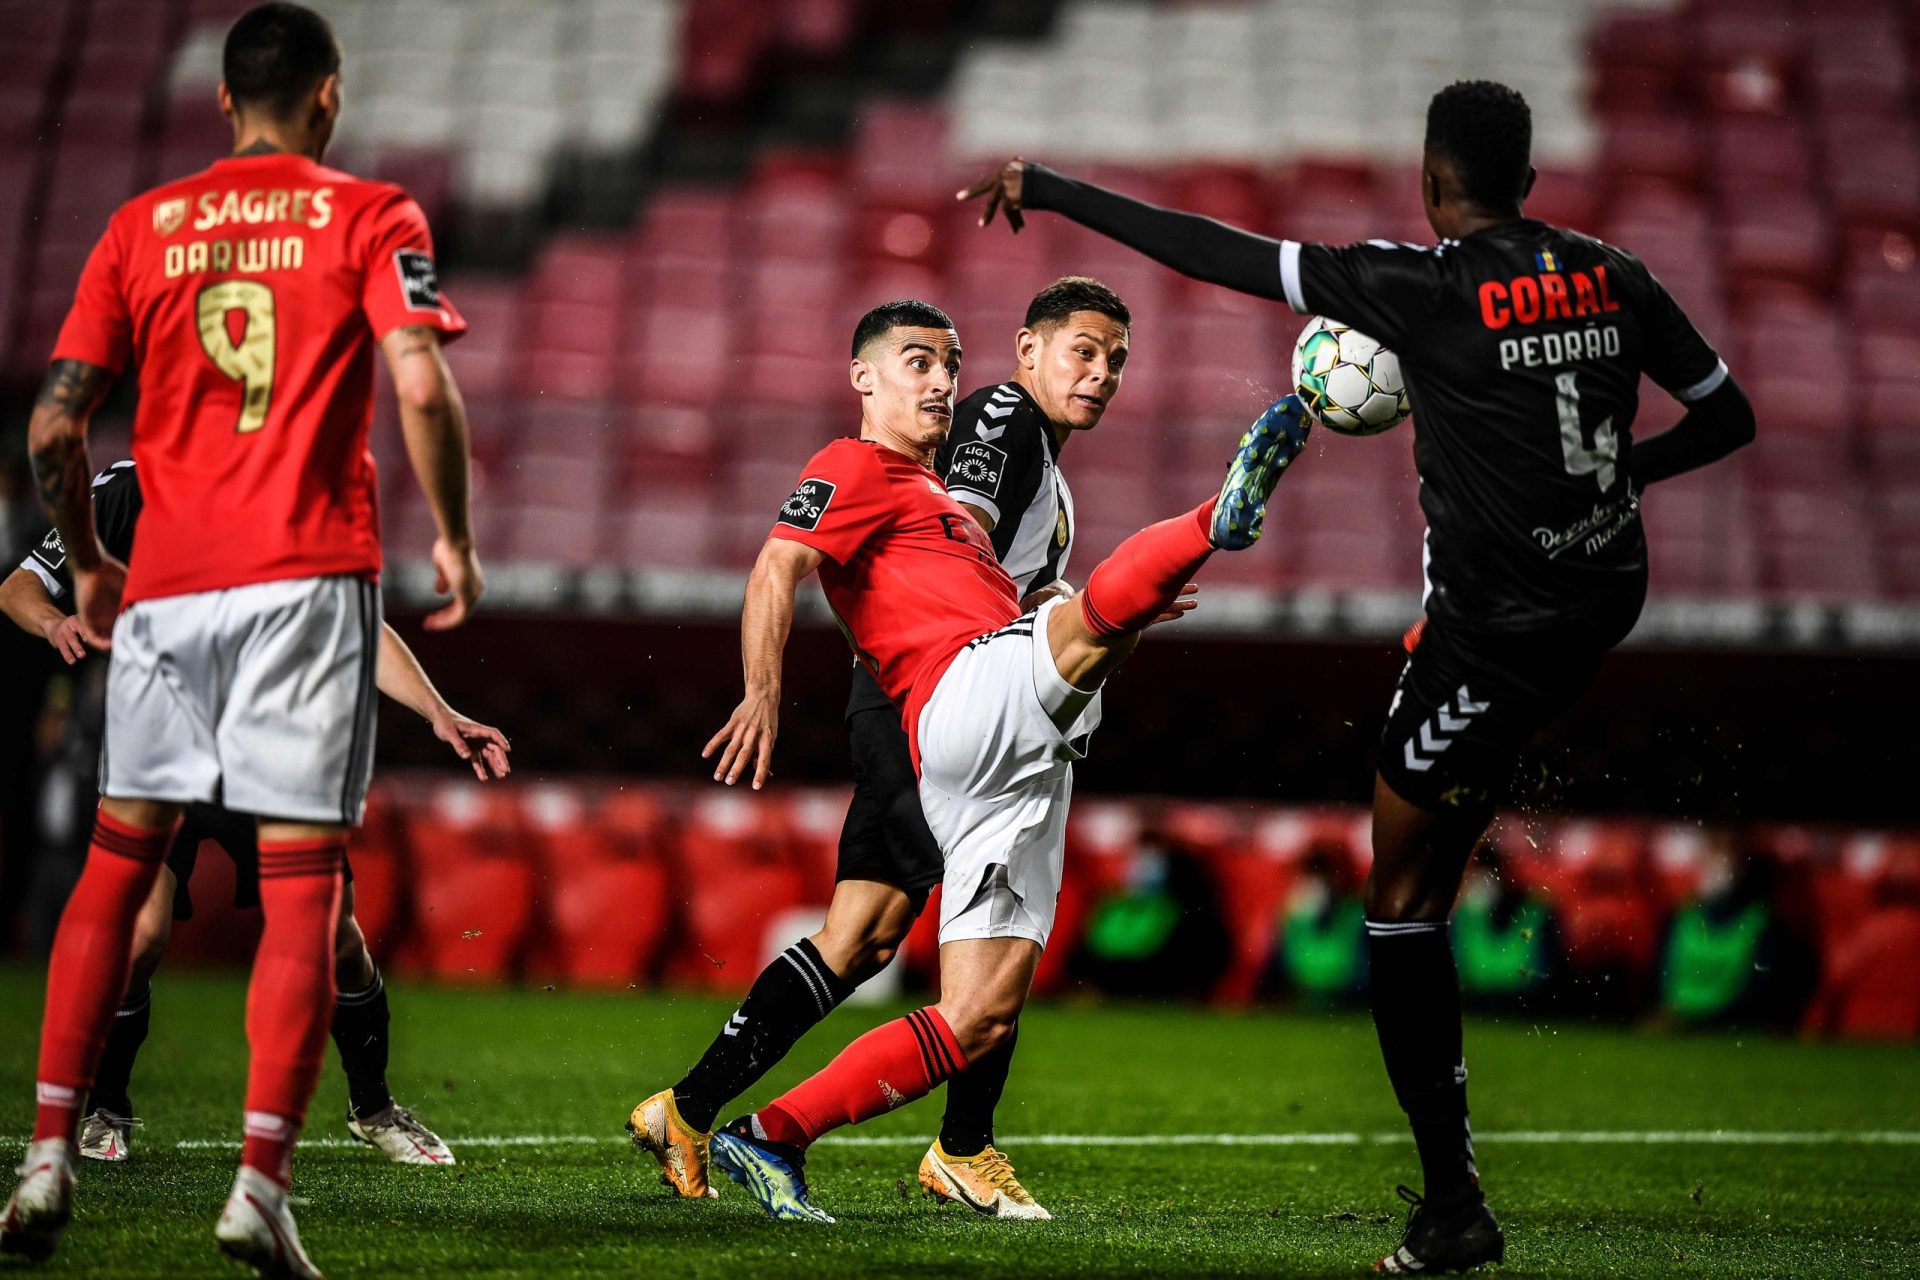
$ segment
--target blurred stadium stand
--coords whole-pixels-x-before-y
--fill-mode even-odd
[[[370,938],[390,971],[454,982],[542,981],[615,988],[660,984],[744,993],[790,910],[823,909],[831,891],[832,840],[848,796],[843,789],[776,788],[753,798],[677,785],[594,779],[481,790],[454,777],[398,774],[380,779],[351,853]],[[1357,884],[1369,859],[1368,817],[1361,809],[1147,800],[1092,799],[1074,811],[1058,930],[1035,985],[1058,993],[1094,900],[1127,881],[1149,845],[1176,847],[1203,867],[1221,906],[1230,962],[1211,992],[1215,1002],[1242,1006],[1263,993],[1287,905],[1309,855],[1339,862],[1343,880]],[[1576,997],[1560,1008],[1628,1015],[1648,1011],[1668,922],[1706,887],[1709,835],[1696,824],[1507,815],[1494,829],[1506,876],[1550,905],[1561,921],[1563,961]],[[1920,1027],[1920,840],[1826,827],[1769,827],[1746,832],[1748,842],[1778,867],[1773,909],[1819,959],[1819,988],[1805,1009],[1804,1026],[1817,1034],[1915,1039]],[[219,886],[196,882],[196,919],[179,929],[174,955],[205,963],[245,956],[253,920],[229,908]],[[902,965],[920,983],[932,975],[931,908],[903,950]]]
[[[1024,235],[976,234],[951,192],[990,161],[1025,151],[1141,193],[1298,238],[1428,237],[1412,168],[1431,88],[1458,75],[1499,75],[1533,102],[1541,180],[1532,211],[1626,244],[1648,260],[1727,357],[1760,407],[1761,441],[1733,464],[1662,487],[1647,498],[1656,594],[1839,603],[1920,600],[1920,109],[1913,94],[1920,21],[1902,0],[1641,2],[1382,0],[1335,24],[1304,0],[1197,5],[1080,0],[1027,6],[1041,32],[995,39],[1013,5],[973,4],[919,19],[906,47],[945,46],[917,97],[870,93],[875,52],[902,43],[898,21],[865,0],[321,0],[347,47],[348,108],[337,147],[341,164],[406,181],[448,233],[449,291],[474,323],[451,357],[472,405],[483,487],[479,530],[492,562],[727,574],[747,565],[798,463],[847,424],[841,345],[859,311],[882,297],[921,293],[947,304],[969,339],[969,382],[998,377],[1025,297],[1066,270],[1107,278],[1138,314],[1133,372],[1093,451],[1073,462],[1089,557],[1164,501],[1212,486],[1222,443],[1282,386],[1295,320],[1282,309],[1184,281],[1057,218],[1035,218]],[[0,47],[11,69],[0,141],[0,329],[11,379],[29,385],[45,358],[86,250],[119,199],[220,152],[226,132],[210,104],[222,27],[244,0],[29,0],[0,5]],[[1328,438],[1288,491],[1307,532],[1284,551],[1221,564],[1214,585],[1410,594],[1419,586],[1419,519],[1406,430],[1366,442]],[[377,435],[395,555],[419,552],[426,518],[387,419]],[[681,181],[656,148],[665,135],[740,157],[723,181]],[[798,83],[846,96],[841,128],[787,143]],[[1650,387],[1638,429],[1661,430],[1678,409]],[[459,262],[496,262],[501,244],[525,251],[516,270],[475,274]]]

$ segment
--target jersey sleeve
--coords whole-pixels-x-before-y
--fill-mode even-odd
[[[1398,348],[1434,313],[1440,288],[1435,253],[1426,247],[1375,239],[1340,247],[1284,241],[1279,254],[1282,285],[1290,306],[1299,314],[1324,316],[1357,329],[1390,348]]]
[[[1637,259],[1629,264],[1639,300],[1639,318],[1644,331],[1645,371],[1653,381],[1684,404],[1696,401],[1718,389],[1730,374],[1727,366],[1660,281]]]
[[[129,558],[142,500],[132,463],[120,463],[97,475],[91,483],[95,526],[106,554],[124,562]],[[52,597],[57,599],[64,596],[71,584],[66,548],[57,528],[50,528],[32,548],[19,567],[35,573]]]
[[[430,231],[423,211],[413,199],[395,187],[369,210],[363,235],[365,248],[362,308],[377,339],[404,325],[423,325],[438,330],[445,341],[466,332],[466,322],[440,290]]]
[[[882,469],[865,446],[842,443],[825,448],[810,461],[792,495],[784,502],[769,536],[798,542],[819,551],[839,564],[846,565],[868,541],[886,527],[893,512],[892,494]]]
[[[1036,498],[1043,470],[1042,443],[1033,406],[1015,391],[999,386],[972,394],[957,407],[955,428],[941,450],[936,464],[953,499],[980,509],[995,522],[991,536],[997,555],[1004,559],[1021,516]]]
[[[73,303],[62,326],[52,354],[52,360],[76,360],[104,368],[117,375],[124,371],[131,357],[132,318],[124,287],[123,247],[119,231],[120,219],[116,216],[92,250],[83,269]]]

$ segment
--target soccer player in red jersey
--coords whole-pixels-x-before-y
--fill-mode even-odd
[[[703,754],[718,756],[715,779],[764,785],[778,728],[782,656],[799,581],[814,572],[858,655],[902,713],[926,819],[943,852],[940,1001],[855,1039],[823,1072],[712,1135],[711,1159],[775,1217],[831,1221],[810,1203],[803,1170],[805,1149],[823,1133],[911,1102],[1001,1044],[1013,1029],[1052,926],[1062,867],[1072,765],[1100,718],[1100,686],[1136,647],[1143,629],[1192,608],[1190,577],[1217,548],[1243,549],[1257,537],[1268,493],[1306,440],[1307,418],[1296,396],[1273,405],[1246,435],[1219,497],[1132,536],[1093,572],[1080,596],[1050,599],[1026,614],[981,525],[951,496],[930,466],[950,428],[961,349],[950,319],[925,302],[902,301],[871,310],[854,332],[850,378],[863,403],[860,438],[836,440],[814,456],[782,511],[750,577],[741,621],[746,696]]]
[[[381,553],[369,435],[374,348],[383,349],[395,382],[408,449],[440,531],[431,555],[450,603],[427,620],[437,630],[461,624],[482,589],[470,526],[465,415],[439,347],[465,325],[437,290],[430,237],[420,208],[397,186],[360,180],[319,164],[341,106],[339,45],[323,18],[294,4],[252,8],[227,33],[220,100],[235,129],[235,155],[133,199],[116,212],[87,263],[29,427],[31,456],[43,499],[68,551],[82,631],[90,646],[111,649],[101,802],[89,855],[54,938],[37,1076],[39,1112],[20,1183],[0,1220],[0,1248],[44,1258],[71,1214],[76,1128],[109,1025],[127,983],[131,931],[186,804],[213,802],[257,817],[263,927],[248,997],[249,1072],[241,1169],[215,1231],[223,1250],[272,1275],[313,1276],[286,1202],[291,1156],[318,1073],[334,1002],[332,952],[346,830],[360,819],[371,763]],[[92,515],[85,430],[107,384],[132,363],[140,372],[133,442],[146,500],[131,568],[104,554]]]

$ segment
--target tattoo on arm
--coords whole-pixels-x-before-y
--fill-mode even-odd
[[[76,568],[91,568],[99,553],[93,527],[89,485],[90,470],[85,433],[88,418],[103,397],[111,379],[108,369],[71,359],[54,361],[38,396],[29,433],[31,462],[42,500],[52,516]]]
[[[430,326],[422,325],[404,325],[396,331],[401,343],[398,353],[400,357],[431,353],[438,345],[438,332]]]

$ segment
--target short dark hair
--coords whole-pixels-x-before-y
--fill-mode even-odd
[[[1527,190],[1532,130],[1530,107],[1520,92],[1493,81],[1462,81],[1451,84],[1434,95],[1428,110],[1425,146],[1452,161],[1468,198],[1490,211],[1502,211],[1520,201]]]
[[[1052,282],[1035,295],[1027,308],[1023,322],[1024,327],[1035,329],[1064,323],[1074,312],[1089,311],[1109,316],[1130,329],[1131,319],[1129,308],[1112,289],[1095,279],[1083,276],[1067,276]]]
[[[852,358],[860,358],[863,350],[873,341],[900,327],[920,327],[942,329],[956,329],[954,322],[945,312],[929,303],[913,299],[904,299],[886,303],[869,310],[859,321],[853,334],[851,352]]]
[[[278,2],[257,5],[238,18],[230,29],[224,43],[222,73],[231,98],[238,107],[259,111],[276,120],[290,116],[319,82],[341,70],[341,51],[333,30],[322,15],[298,4]]]

